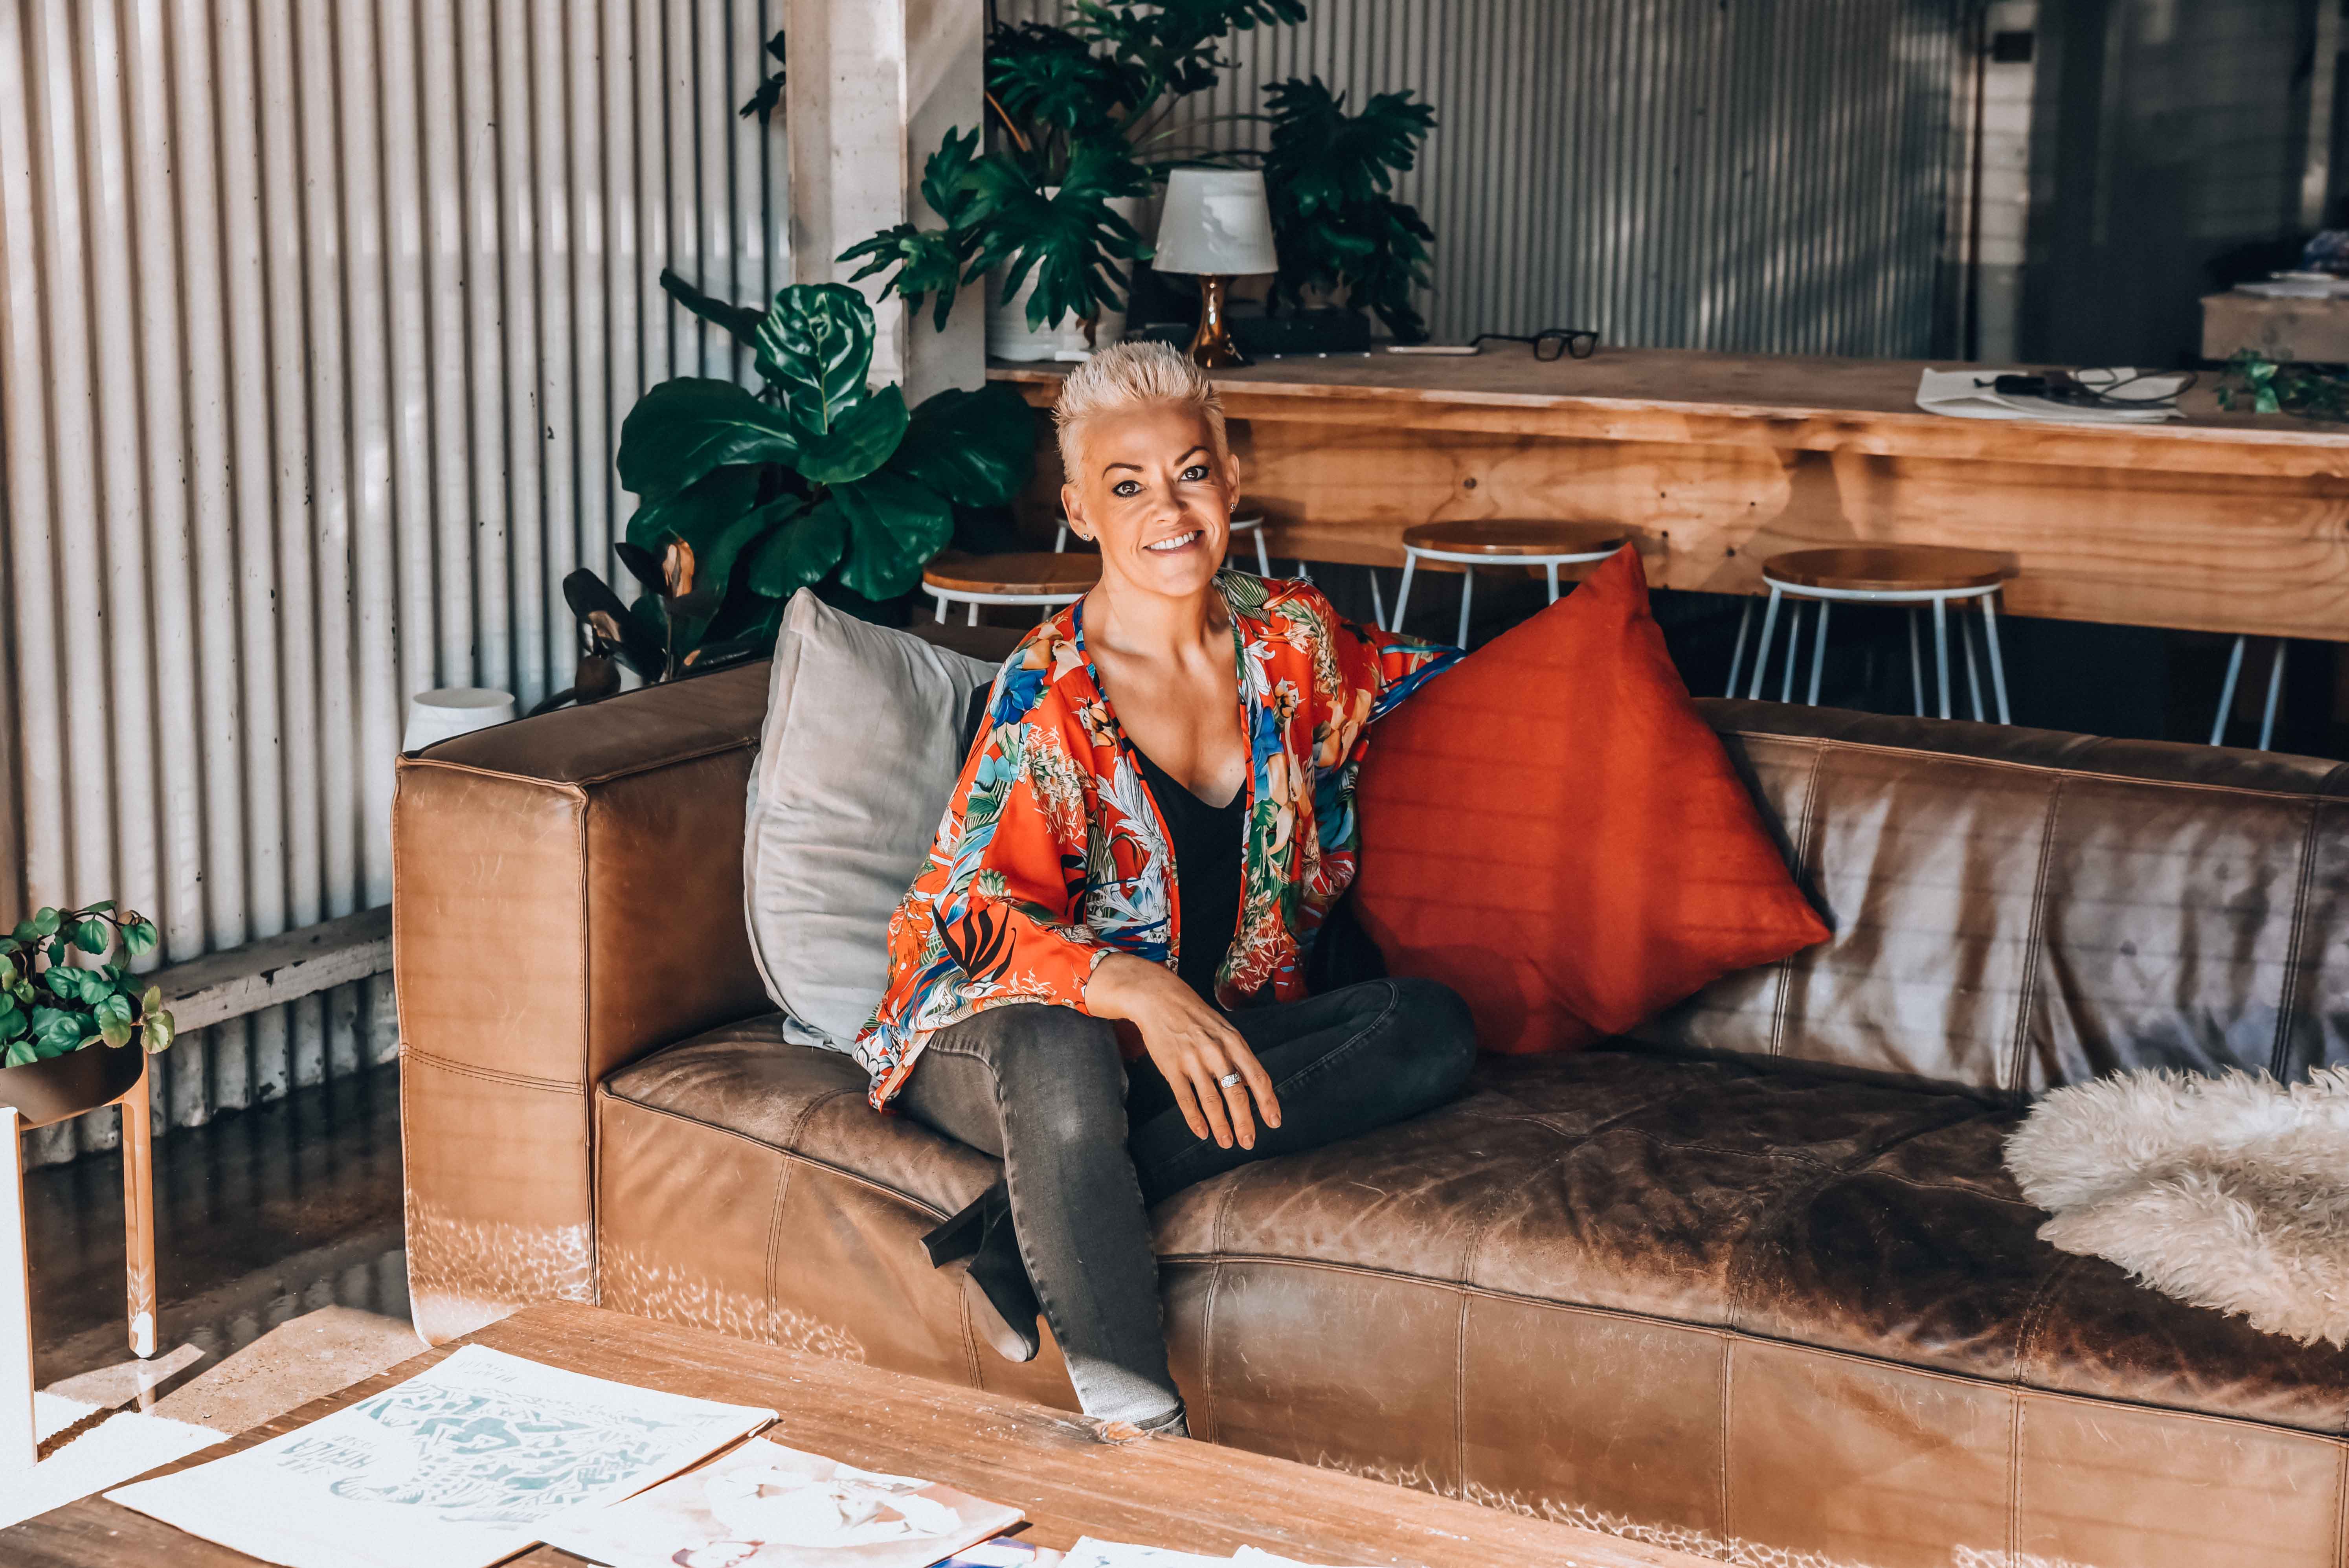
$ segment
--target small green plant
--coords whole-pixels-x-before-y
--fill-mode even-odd
[[[621,483],[640,500],[616,553],[645,590],[625,612],[599,578],[583,569],[564,584],[574,605],[614,655],[653,681],[772,645],[785,602],[801,587],[831,582],[868,601],[895,599],[918,586],[924,565],[954,537],[957,510],[1003,507],[1025,486],[1033,461],[1034,415],[1009,386],[940,392],[909,411],[897,385],[868,387],[875,323],[861,294],[842,284],[787,286],[764,313],[709,297],[666,271],[661,280],[674,297],[750,347],[765,388],[757,394],[731,381],[681,377],[650,387],[625,419],[616,462]]]
[[[125,956],[136,957],[154,949],[159,939],[153,923],[135,913],[116,913],[111,900],[72,910],[42,907],[0,942],[0,1066],[17,1068],[96,1045],[119,1047],[138,1039],[150,1054],[167,1048],[175,1036],[172,1016],[163,1008],[160,991],[104,959],[119,942]],[[75,962],[76,953],[99,961],[89,965]]]
[[[2234,412],[2240,401],[2248,400],[2251,413],[2286,413],[2314,420],[2349,423],[2349,376],[2301,365],[2276,362],[2251,349],[2240,350],[2229,362],[2215,395],[2220,408]]]

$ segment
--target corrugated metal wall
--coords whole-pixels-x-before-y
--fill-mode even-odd
[[[1396,194],[1418,207],[1437,235],[1428,323],[1438,340],[1556,325],[1594,327],[1611,343],[1745,351],[1922,356],[1930,351],[1964,0],[1310,0],[1307,24],[1237,35],[1227,52],[1238,67],[1184,108],[1188,119],[1262,111],[1264,83],[1316,74],[1357,108],[1370,94],[1408,87],[1437,108],[1441,124]],[[1061,0],[998,0],[1005,21],[1057,16]],[[1260,145],[1262,127],[1230,121],[1206,128],[1215,145]]]
[[[447,684],[512,688],[525,706],[568,682],[573,641],[558,581],[580,562],[605,568],[629,503],[609,465],[619,421],[643,386],[678,373],[739,374],[735,349],[668,305],[655,280],[663,260],[717,291],[755,299],[780,282],[786,227],[781,130],[734,115],[760,77],[782,0],[0,0],[0,506],[5,506],[5,663],[18,730],[27,884],[35,903],[117,897],[155,915],[172,962],[388,901],[388,809],[406,694]],[[190,1037],[163,1059],[157,1119],[182,1125],[386,1057],[394,1047],[388,975]],[[113,1137],[91,1117],[36,1144],[42,1160]]]

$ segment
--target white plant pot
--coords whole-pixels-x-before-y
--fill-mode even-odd
[[[1083,354],[1090,347],[1105,347],[1118,341],[1125,328],[1126,312],[1104,310],[1098,317],[1092,344],[1088,344],[1082,320],[1068,317],[1058,326],[1038,330],[1029,327],[1025,310],[1037,283],[1032,271],[1017,292],[1007,295],[1003,288],[1006,268],[990,270],[986,279],[986,348],[989,356],[1018,362],[1050,360],[1062,354]],[[1117,198],[1108,202],[1112,211],[1139,229],[1143,212],[1142,198]],[[1057,188],[1047,188],[1046,196],[1057,195]]]

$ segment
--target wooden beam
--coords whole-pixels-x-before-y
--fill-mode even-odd
[[[386,905],[209,954],[157,971],[148,978],[161,990],[178,1032],[211,1026],[391,969],[391,908]]]

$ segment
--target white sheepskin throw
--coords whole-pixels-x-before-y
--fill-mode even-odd
[[[2305,1343],[2349,1344],[2349,1068],[2325,1068],[2292,1087],[2240,1072],[2211,1078],[2148,1069],[2056,1089],[2038,1102],[2005,1144],[2005,1160],[2028,1200],[2054,1214],[2037,1233],[2060,1250],[2106,1258],[2151,1287],[2186,1302],[2245,1317],[2253,1326]]]

